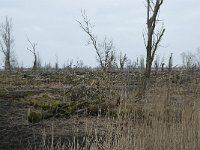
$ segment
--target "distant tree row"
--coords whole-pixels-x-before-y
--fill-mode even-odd
[[[126,54],[121,53],[120,51],[118,55],[114,45],[113,41],[105,37],[101,41],[98,36],[94,31],[94,26],[86,14],[85,10],[81,10],[82,21],[77,20],[77,21],[81,28],[86,34],[89,38],[88,44],[92,45],[96,53],[98,63],[102,71],[106,73],[114,69],[122,71],[126,68],[127,69],[135,69],[137,68],[144,71],[145,78],[145,87],[149,78],[150,78],[152,67],[153,66],[154,70],[157,71],[161,68],[163,71],[166,66],[170,72],[173,67],[173,56],[172,52],[166,64],[163,57],[161,61],[160,58],[156,53],[159,47],[165,32],[164,24],[162,22],[159,18],[159,12],[164,0],[146,0],[146,10],[147,14],[146,19],[146,31],[143,33],[144,43],[146,50],[146,57],[141,57],[134,61],[130,61]],[[5,22],[0,25],[0,50],[4,57],[4,68],[6,71],[10,71],[17,65],[17,61],[14,55],[14,50],[13,52],[14,44],[13,27],[12,20],[6,17]],[[186,68],[200,67],[200,49],[197,54],[193,54],[190,52],[181,54],[182,59],[183,67]],[[37,43],[33,42],[27,37],[27,40],[30,46],[26,49],[32,53],[34,59],[32,68],[34,72],[35,71],[42,66],[38,51],[37,50]],[[63,68],[70,68],[79,66],[83,66],[83,62],[78,60],[74,66],[73,64],[73,60],[68,63],[68,64],[63,66]],[[58,61],[58,57],[56,57],[56,62],[54,67],[57,69],[59,68]],[[46,68],[51,68],[51,64],[46,64]]]
[[[4,68],[6,71],[10,71],[15,67],[17,66],[17,61],[14,55],[14,49],[13,51],[14,45],[13,27],[12,20],[7,17],[5,19],[5,23],[2,23],[0,27],[0,49],[4,56]],[[39,59],[36,50],[36,43],[32,43],[27,37],[29,44],[30,42],[31,48],[32,49],[27,48],[34,56],[33,70],[36,70],[39,66]]]

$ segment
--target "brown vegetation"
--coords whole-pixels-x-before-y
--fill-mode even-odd
[[[49,149],[55,148],[56,149],[141,149],[150,150],[161,149],[165,150],[170,149],[199,149],[200,144],[199,139],[199,108],[200,86],[199,72],[189,72],[173,71],[171,73],[159,72],[151,77],[151,87],[146,92],[144,97],[137,102],[137,94],[140,86],[142,86],[140,81],[142,77],[140,74],[123,72],[117,73],[110,73],[104,78],[100,73],[94,72],[85,73],[81,75],[66,73],[60,73],[52,72],[45,74],[30,74],[27,72],[23,74],[19,73],[6,74],[1,71],[0,78],[1,87],[0,98],[1,103],[0,108],[1,114],[0,118],[1,122],[0,131],[1,148],[6,149],[26,148]]]

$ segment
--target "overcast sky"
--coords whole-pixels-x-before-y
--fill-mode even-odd
[[[27,35],[31,41],[38,43],[37,50],[39,51],[43,64],[50,62],[54,64],[57,55],[60,65],[66,62],[70,59],[80,59],[84,61],[84,64],[93,66],[97,65],[96,60],[96,54],[92,46],[87,46],[88,37],[82,31],[76,21],[81,19],[80,9],[85,9],[88,16],[95,25],[94,31],[101,39],[105,36],[113,40],[117,51],[120,52],[127,53],[128,57],[133,60],[142,55],[145,55],[145,49],[142,34],[145,30],[146,16],[145,0],[64,0],[0,0],[0,22],[5,22],[5,16],[12,18],[15,42],[15,54],[20,65],[28,66],[32,65],[33,60],[33,56],[26,48],[30,46],[27,40]],[[200,47],[200,0],[165,0],[162,8],[161,9],[160,17],[164,22],[166,30],[162,43],[163,47],[158,50],[159,54],[167,59],[172,51],[174,54],[174,63],[181,63],[180,54],[182,52],[192,51],[195,52],[198,47]],[[2,63],[2,58],[0,62]]]

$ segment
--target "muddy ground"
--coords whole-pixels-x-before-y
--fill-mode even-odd
[[[103,87],[107,89],[105,83],[100,83],[101,76],[97,78],[93,74],[87,75],[61,75],[56,73],[54,74],[39,74],[33,75],[30,73],[14,73],[10,74],[2,73],[0,75],[0,83],[1,87],[0,96],[0,149],[4,150],[11,149],[39,149],[44,145],[51,146],[53,136],[54,145],[59,144],[61,145],[65,143],[66,147],[70,143],[76,143],[77,140],[80,145],[84,145],[84,137],[87,136],[86,131],[86,123],[88,128],[92,131],[96,128],[104,130],[104,128],[99,118],[95,115],[85,115],[78,113],[73,113],[66,117],[64,116],[58,117],[54,114],[48,118],[42,119],[37,122],[31,122],[28,119],[28,112],[31,108],[33,110],[37,109],[41,110],[41,106],[36,104],[31,104],[29,100],[32,98],[42,94],[51,95],[55,95],[63,97],[63,91],[69,91],[71,88],[70,95],[70,100],[73,99],[77,100],[81,99],[85,97],[85,93],[92,92],[101,94],[99,86]],[[50,106],[44,108],[46,110],[50,109]],[[115,87],[121,87],[120,83]],[[85,91],[81,91],[83,86]],[[87,98],[90,97],[86,94]]]
[[[84,137],[87,136],[85,126],[87,121],[87,127],[91,129],[100,128],[103,130],[103,125],[101,125],[99,120],[95,117],[90,116],[84,117],[85,116],[79,117],[75,115],[69,118],[53,118],[45,119],[37,123],[32,123],[28,122],[27,117],[27,110],[28,106],[24,104],[17,99],[7,98],[3,98],[5,99],[0,98],[0,113],[1,111],[0,118],[0,149],[5,150],[10,149],[14,150],[15,149],[26,149],[28,148],[33,149],[37,148],[38,150],[44,143],[44,139],[45,137],[45,142],[47,146],[51,146],[52,134],[54,141],[54,145],[60,144],[61,145],[65,144],[67,149],[68,143],[74,143],[74,141],[78,140],[80,145],[84,145]],[[53,127],[53,133],[51,132]],[[98,120],[98,125],[97,123]]]

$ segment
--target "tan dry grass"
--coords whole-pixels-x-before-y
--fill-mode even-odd
[[[180,84],[174,84],[169,80],[163,84],[155,84],[146,94],[145,98],[138,104],[131,104],[130,101],[135,101],[132,99],[124,102],[124,105],[120,108],[119,106],[119,111],[124,112],[122,111],[127,110],[124,116],[119,115],[118,118],[108,118],[103,121],[104,126],[105,130],[97,129],[90,131],[92,129],[87,129],[88,133],[93,137],[93,142],[88,141],[87,145],[91,145],[84,149],[89,149],[93,150],[102,149],[106,150],[110,149],[115,150],[200,150],[200,97],[199,82],[196,83],[192,82],[188,82],[184,85]]]
[[[76,142],[76,139],[68,145],[63,145],[53,148],[56,149],[67,149],[74,150],[78,149],[89,150],[200,150],[200,80],[193,78],[182,82],[178,81],[177,83],[173,77],[166,76],[160,79],[158,77],[155,82],[147,92],[144,98],[137,103],[133,103],[136,101],[134,95],[136,94],[129,91],[121,91],[121,105],[117,108],[118,112],[118,117],[108,116],[105,118],[98,116],[95,121],[86,118],[84,122],[87,135],[82,142]],[[90,127],[94,125],[94,129]],[[96,127],[98,123],[99,127]],[[82,145],[79,143],[85,143]]]

